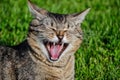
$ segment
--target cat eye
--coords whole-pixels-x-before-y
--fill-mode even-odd
[[[55,33],[56,31],[56,29],[52,27],[50,29],[54,31]]]

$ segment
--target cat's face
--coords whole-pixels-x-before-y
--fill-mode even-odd
[[[48,60],[52,62],[53,61],[57,61],[63,57],[64,56],[72,55],[79,47],[82,41],[82,31],[80,27],[80,25],[84,18],[87,13],[88,13],[89,9],[88,9],[84,11],[80,14],[67,15],[57,14],[51,13],[45,10],[39,8],[33,4],[32,5],[29,1],[29,6],[30,10],[34,16],[35,17],[32,21],[30,25],[30,32],[32,32],[34,36],[35,36],[37,40],[35,40],[39,46],[39,47],[42,51],[42,54],[45,55]]]

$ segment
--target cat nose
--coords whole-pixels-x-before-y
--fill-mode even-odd
[[[57,36],[60,42],[61,42],[64,36],[64,31],[60,30],[58,31],[57,32]]]
[[[60,42],[62,41],[63,37],[63,35],[57,35],[58,38]]]

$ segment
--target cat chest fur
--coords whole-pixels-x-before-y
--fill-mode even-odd
[[[41,62],[42,61],[38,62],[40,61],[35,61],[39,63],[35,64],[34,70],[36,74],[35,79],[36,80],[74,80],[74,56],[73,58],[72,56],[67,59],[58,63],[55,63],[51,64],[45,61]],[[37,59],[33,59],[34,61]],[[73,64],[72,66],[69,65]]]

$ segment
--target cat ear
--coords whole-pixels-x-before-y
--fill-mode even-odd
[[[40,8],[34,4],[30,2],[32,1],[28,0],[28,6],[30,11],[35,18],[41,19],[47,16],[48,11],[44,10],[45,9]]]
[[[78,24],[82,23],[85,18],[85,17],[89,11],[91,9],[89,8],[79,13],[76,13],[68,16],[70,20],[74,21],[76,23],[74,24]]]

